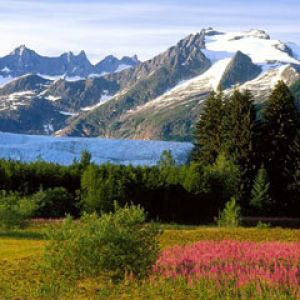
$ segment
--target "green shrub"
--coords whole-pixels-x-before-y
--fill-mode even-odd
[[[48,217],[54,218],[63,217],[72,210],[72,205],[73,197],[65,188],[61,187],[56,187],[56,188],[44,190],[41,190],[33,195],[34,201],[39,204],[39,208],[37,212],[37,216],[49,218]]]
[[[218,194],[220,199],[225,201],[221,201],[222,207],[225,202],[238,192],[238,184],[240,181],[240,174],[238,166],[234,164],[232,160],[226,158],[226,157],[222,152],[217,158],[215,164],[209,165],[205,168],[205,179],[207,187],[210,187],[211,193]]]
[[[269,229],[271,227],[270,223],[266,223],[259,221],[256,226],[256,228],[261,229]]]
[[[34,213],[37,209],[37,205],[35,201],[25,198],[20,197],[18,194],[12,193],[8,193],[4,191],[0,191],[0,227],[7,229],[23,227],[27,224],[28,220]]]
[[[113,169],[108,166],[107,171],[102,173],[101,169],[93,165],[89,165],[86,169],[82,176],[81,183],[81,204],[83,207],[84,212],[91,213],[95,212],[99,214],[109,212],[113,210],[113,205],[114,201],[119,199],[122,193],[123,187],[121,182],[116,174],[114,174]]]
[[[230,201],[226,203],[226,205],[223,211],[220,213],[218,218],[217,221],[218,226],[223,227],[235,227],[239,226],[240,222],[240,208],[236,201],[235,197],[232,197]]]
[[[127,206],[121,209],[115,205],[115,210],[113,213],[103,214],[99,217],[95,214],[84,214],[79,223],[74,222],[70,217],[66,218],[63,225],[60,229],[55,228],[47,233],[51,240],[46,249],[44,260],[45,273],[62,274],[67,278],[72,278],[76,280],[80,278],[91,277],[106,275],[114,279],[123,279],[126,274],[130,274],[138,278],[142,278],[147,275],[156,259],[159,251],[157,236],[159,232],[158,228],[152,224],[145,224],[145,213],[139,206]]]

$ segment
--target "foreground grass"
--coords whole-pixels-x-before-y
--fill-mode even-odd
[[[216,287],[215,283],[205,282],[200,282],[196,285],[191,286],[185,281],[178,279],[174,281],[160,278],[138,282],[134,280],[126,280],[123,284],[114,285],[105,278],[83,280],[75,285],[71,285],[72,289],[68,290],[70,285],[66,285],[65,299],[174,299],[228,299],[297,299],[296,295],[289,294],[288,290],[271,290],[262,286],[260,293],[248,287],[242,290],[238,290],[233,286],[224,288]],[[9,232],[0,231],[0,299],[28,299],[41,298],[36,293],[38,287],[45,278],[36,267],[43,253],[44,248],[47,242],[43,233],[48,224],[36,224],[28,229]],[[183,245],[192,243],[202,240],[214,240],[265,241],[300,242],[300,230],[296,230],[276,228],[272,229],[240,228],[234,229],[210,227],[180,227],[167,225],[162,227],[166,229],[160,237],[160,242],[162,249],[177,245]],[[64,299],[60,294],[59,299]],[[55,299],[53,295],[49,298]]]

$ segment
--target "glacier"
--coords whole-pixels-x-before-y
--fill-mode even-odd
[[[44,136],[26,135],[0,132],[0,158],[28,162],[39,160],[55,163],[63,165],[70,165],[75,160],[79,161],[81,152],[85,150],[89,151],[92,155],[93,162],[100,164],[108,163],[124,165],[143,166],[151,166],[156,165],[163,151],[170,150],[177,164],[183,164],[187,161],[193,147],[192,143],[176,142],[153,141],[137,140],[119,140],[102,138],[60,137]]]

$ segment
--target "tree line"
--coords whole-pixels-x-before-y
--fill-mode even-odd
[[[221,92],[211,94],[207,101],[204,109],[196,128],[196,145],[194,157],[201,165],[211,165],[221,156],[238,168],[238,181],[234,197],[235,196],[245,212],[249,214],[280,215],[298,215],[300,210],[300,184],[299,180],[300,170],[300,121],[295,99],[287,86],[281,80],[275,87],[267,101],[254,105],[253,97],[248,91],[242,92],[235,90],[231,96],[227,97]]]
[[[84,212],[111,212],[115,201],[121,206],[128,204],[140,205],[147,211],[149,219],[190,224],[198,224],[212,222],[230,199],[234,196],[244,216],[271,216],[300,217],[300,155],[299,118],[294,99],[288,88],[283,82],[279,82],[267,101],[262,104],[254,104],[252,95],[248,92],[235,91],[231,96],[220,92],[211,94],[206,103],[195,130],[195,149],[189,164],[177,166],[170,152],[164,152],[158,164],[152,167],[141,166],[137,167],[107,164],[99,165],[94,164],[89,153],[83,152],[80,160],[69,166],[62,166],[42,161],[27,163],[16,161],[0,160],[0,190],[7,191],[0,194],[0,206],[9,198],[11,202],[15,203],[25,198],[38,204],[33,216],[46,218],[63,217],[68,214],[78,217]]]

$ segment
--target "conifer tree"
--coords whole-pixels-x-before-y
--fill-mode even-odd
[[[265,121],[264,132],[264,140],[263,142],[265,146],[264,151],[265,156],[264,159],[265,166],[269,175],[271,184],[271,195],[273,199],[277,199],[278,209],[286,207],[285,199],[288,183],[288,179],[290,176],[289,171],[285,172],[288,162],[288,158],[291,154],[291,146],[295,139],[299,125],[299,120],[294,98],[289,89],[283,81],[279,81],[268,100],[263,116]]]
[[[214,163],[219,153],[220,153],[223,141],[222,139],[223,129],[223,121],[224,109],[223,96],[221,92],[217,94],[214,92],[212,92],[206,102],[199,120],[196,126],[195,137],[196,154],[195,155],[196,160],[201,162],[205,165]]]
[[[238,167],[239,165],[241,178],[239,190],[237,196],[237,200],[246,202],[250,191],[255,171],[255,166],[254,159],[255,151],[253,143],[254,139],[254,129],[256,118],[256,114],[255,107],[253,103],[252,95],[247,91],[242,93],[237,90],[226,100],[225,106],[224,125],[223,124],[224,132],[224,151],[227,157],[231,158]]]
[[[287,158],[287,162],[285,171],[285,175],[287,179],[288,183],[288,193],[287,193],[289,201],[288,202],[288,211],[289,215],[300,217],[300,132],[298,132],[296,137],[293,143],[290,147],[290,152]]]
[[[169,150],[164,150],[162,153],[158,162],[158,165],[160,169],[171,167],[172,167],[176,166],[176,162],[172,155],[172,152]]]
[[[269,192],[270,184],[269,182],[267,173],[264,167],[261,167],[258,171],[253,186],[251,193],[250,205],[253,209],[255,213],[259,214],[261,213],[268,212],[271,204],[271,200]]]
[[[240,212],[241,211],[240,207],[237,203],[235,197],[232,197],[230,201],[227,202],[223,211],[219,213],[219,216],[217,220],[217,223],[219,227],[238,227],[240,224],[241,215]]]

